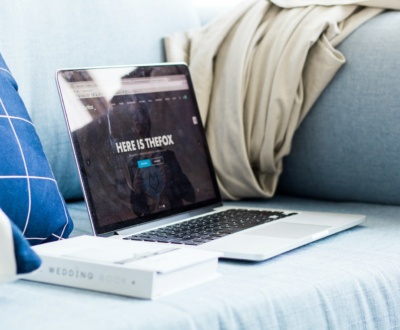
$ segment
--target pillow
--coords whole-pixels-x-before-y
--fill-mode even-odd
[[[29,244],[15,224],[11,222],[1,209],[0,210],[0,283],[15,280],[18,274],[23,274],[31,272],[37,269],[41,264],[41,260],[35,252],[31,248]]]
[[[68,237],[73,228],[73,224],[52,172],[33,124],[19,95],[17,85],[0,53],[0,183],[0,207],[8,217],[20,230],[31,245],[57,240]]]

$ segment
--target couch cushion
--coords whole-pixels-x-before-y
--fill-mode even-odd
[[[19,228],[32,245],[54,240],[68,236],[72,229],[72,222],[49,165],[34,127],[23,103],[17,91],[17,85],[0,54],[0,185],[0,207],[4,212]]]
[[[3,0],[0,13],[0,49],[20,87],[20,92],[39,134],[45,151],[53,170],[61,191],[66,198],[82,198],[82,192],[67,133],[54,80],[55,69],[67,67],[114,65],[157,62],[164,61],[162,38],[167,35],[199,26],[199,20],[189,0],[173,0],[169,1],[159,0],[136,1],[126,0],[40,0],[36,1],[24,0],[19,1]]]
[[[388,11],[367,22],[340,44],[339,49],[345,55],[347,62],[321,96],[295,135],[291,153],[284,163],[284,170],[280,183],[280,189],[286,193],[328,199],[400,204],[400,176],[398,170],[400,162],[400,146],[399,142],[400,118],[399,88],[400,84],[400,63],[398,59],[400,51],[400,12]]]
[[[219,268],[222,277],[212,281],[151,302],[137,299],[52,285],[23,281],[3,285],[1,294],[8,299],[0,299],[1,326],[5,329],[49,329],[57,323],[57,330],[81,328],[94,329],[247,329],[396,329],[400,327],[400,250],[399,229],[400,207],[376,205],[364,203],[341,203],[276,196],[272,200],[239,203],[246,206],[357,213],[367,214],[367,222],[363,225],[321,240],[266,261],[257,263],[221,260]],[[88,223],[84,203],[70,205],[75,209],[72,213]],[[19,318],[13,316],[17,309]]]

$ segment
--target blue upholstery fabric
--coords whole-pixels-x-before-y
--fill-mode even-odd
[[[67,237],[72,230],[73,224],[50,167],[42,148],[41,144],[31,120],[17,91],[17,85],[0,54],[0,156],[0,207],[5,213],[19,228],[32,245],[50,241],[57,240],[62,237]]]
[[[71,67],[115,65],[151,63],[164,61],[162,38],[175,32],[182,31],[199,26],[199,20],[190,2],[186,0],[161,1],[157,0],[135,1],[133,5],[131,0],[59,0],[55,1],[41,0],[36,1],[24,0],[3,0],[0,15],[0,49],[20,88],[21,97],[24,101],[34,123],[62,194],[67,199],[83,198],[82,192],[62,112],[54,78],[56,69]]]
[[[339,49],[346,57],[347,62],[321,96],[294,136],[292,152],[285,161],[280,183],[281,192],[310,197],[337,200],[365,201],[400,205],[400,177],[398,169],[400,162],[400,145],[399,141],[400,123],[400,99],[399,95],[400,77],[400,63],[398,59],[400,51],[400,12],[385,12],[364,24],[340,44]]]
[[[221,261],[218,268],[223,277],[202,285],[188,289],[152,302],[100,293],[37,283],[20,281],[0,287],[0,295],[7,298],[7,302],[0,305],[0,317],[2,328],[23,330],[35,328],[50,329],[56,323],[58,329],[80,328],[85,329],[205,329],[341,329],[396,329],[400,327],[400,277],[399,273],[400,257],[399,223],[400,207],[355,203],[339,203],[277,196],[273,200],[236,203],[232,204],[301,210],[362,213],[367,215],[367,221],[364,225],[316,242],[261,263],[254,263],[235,261]],[[76,223],[83,224],[82,232],[91,233],[84,203],[68,204]],[[2,317],[17,310],[19,317]]]

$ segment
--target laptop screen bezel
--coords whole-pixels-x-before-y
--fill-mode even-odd
[[[56,81],[66,123],[80,180],[92,227],[94,234],[98,236],[108,236],[114,234],[119,231],[134,227],[156,222],[161,219],[177,216],[197,210],[205,208],[210,208],[221,205],[222,201],[215,172],[212,161],[210,150],[208,145],[202,120],[197,102],[192,80],[190,75],[188,66],[184,63],[162,63],[158,64],[132,65],[126,66],[96,67],[59,69],[56,73]],[[192,105],[200,122],[199,123],[203,128],[202,132],[204,144],[204,149],[215,197],[202,201],[184,205],[177,210],[171,209],[130,219],[125,220],[111,224],[101,225],[96,212],[96,209],[85,168],[79,141],[75,133],[71,133],[67,111],[60,80],[63,73],[67,71],[83,71],[97,69],[111,70],[124,68],[141,69],[148,69],[160,67],[164,67],[169,66],[179,74],[184,74],[189,86],[188,92],[193,103]]]

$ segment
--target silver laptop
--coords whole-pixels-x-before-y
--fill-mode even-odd
[[[267,259],[316,240],[360,224],[366,218],[362,215],[334,214],[261,209],[234,209],[223,206],[188,68],[184,63],[112,67],[65,69],[57,71],[56,79],[94,234],[100,236],[154,242],[222,252],[225,258],[260,261]]]

